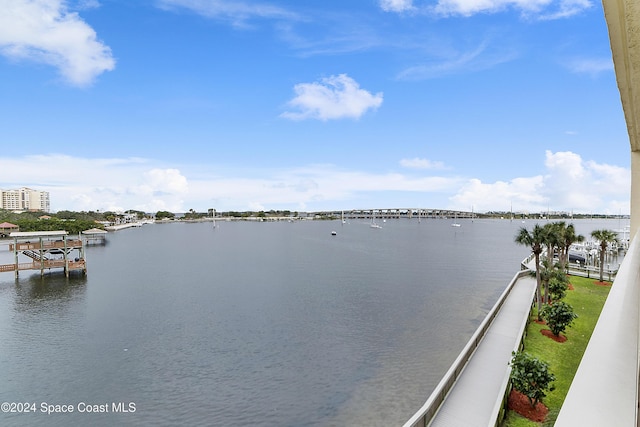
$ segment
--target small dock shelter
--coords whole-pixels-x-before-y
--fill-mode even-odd
[[[42,276],[45,271],[55,268],[62,268],[68,278],[70,271],[80,270],[86,275],[86,267],[83,243],[80,238],[69,239],[67,230],[55,231],[15,232],[10,233],[10,237],[14,240],[9,246],[9,250],[13,252],[15,263],[0,265],[0,272],[14,271],[17,279],[20,270],[40,270]]]
[[[85,242],[87,245],[95,244],[93,245],[101,245],[106,244],[106,236],[108,233],[107,231],[99,228],[93,228],[81,232]]]
[[[4,237],[8,237],[12,232],[18,232],[19,230],[19,226],[8,222],[4,222],[0,223],[0,238]]]

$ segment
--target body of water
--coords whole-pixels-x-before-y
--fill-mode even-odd
[[[68,280],[60,270],[44,275],[24,270],[17,281],[12,273],[0,273],[0,402],[27,403],[36,413],[0,413],[0,425],[59,426],[77,425],[304,426],[400,426],[422,405],[518,269],[529,250],[513,242],[519,227],[534,225],[505,220],[460,220],[462,227],[451,227],[449,220],[388,220],[381,229],[373,229],[365,222],[316,221],[265,223],[239,222],[197,223],[155,224],[108,234],[108,244],[86,248],[88,275],[73,274]],[[595,228],[618,229],[618,221],[573,221],[578,232],[586,236]],[[0,263],[10,263],[13,255],[3,251]]]

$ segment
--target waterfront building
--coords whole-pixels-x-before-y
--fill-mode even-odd
[[[0,208],[2,209],[14,211],[35,211],[50,212],[50,200],[49,193],[45,191],[40,191],[25,187],[23,187],[18,189],[0,190]]]

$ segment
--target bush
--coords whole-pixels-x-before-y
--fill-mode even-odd
[[[562,301],[556,301],[549,305],[544,306],[542,310],[542,317],[547,323],[552,333],[557,336],[567,328],[578,316],[578,315],[574,313],[572,306]]]
[[[569,280],[563,272],[561,272],[561,275],[557,275],[553,277],[549,280],[549,290],[553,301],[561,300],[565,297],[568,287]]]
[[[512,352],[512,358],[510,362],[512,369],[510,377],[513,387],[518,391],[527,396],[532,407],[535,407],[540,400],[546,396],[546,392],[554,389],[550,384],[555,380],[555,376],[548,371],[548,364],[536,358],[525,352]]]

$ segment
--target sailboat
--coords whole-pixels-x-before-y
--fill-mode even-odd
[[[370,226],[371,228],[375,228],[379,229],[383,227],[381,226],[375,222],[375,210],[372,210],[372,214]]]
[[[213,229],[215,229],[219,226],[216,223],[216,210],[214,209],[213,208],[212,215]]]
[[[461,227],[461,225],[458,221],[457,223],[457,211],[454,215],[454,222],[450,225],[453,227]]]

